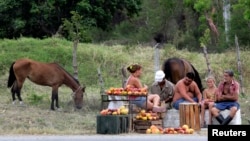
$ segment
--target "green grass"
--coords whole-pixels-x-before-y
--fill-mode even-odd
[[[152,47],[139,45],[133,46],[122,46],[118,45],[112,46],[108,46],[101,44],[79,44],[77,52],[78,74],[80,83],[86,86],[86,93],[84,97],[84,108],[80,110],[74,111],[72,106],[71,91],[68,87],[62,86],[59,90],[59,103],[61,107],[59,111],[50,111],[50,106],[51,88],[37,85],[26,79],[22,91],[22,95],[25,105],[21,106],[18,104],[12,105],[10,90],[6,86],[9,68],[12,62],[20,58],[29,58],[44,62],[57,62],[63,66],[69,73],[73,73],[72,56],[73,43],[62,39],[54,38],[41,40],[30,38],[22,38],[17,40],[9,40],[5,39],[0,41],[0,93],[1,97],[0,102],[0,134],[95,134],[96,130],[96,116],[99,112],[101,103],[100,98],[100,86],[98,78],[97,69],[101,69],[105,89],[112,87],[121,87],[122,81],[121,68],[127,66],[132,63],[140,63],[143,67],[142,83],[149,85],[153,82],[154,74],[154,50]],[[160,65],[168,58],[176,56],[189,60],[199,72],[204,82],[207,72],[207,68],[204,56],[202,52],[189,52],[185,50],[177,50],[169,44],[164,46],[160,51]],[[208,54],[211,67],[218,83],[221,78],[223,70],[228,68],[233,69],[236,73],[236,79],[239,80],[239,75],[237,72],[237,56],[233,49],[223,53],[218,53]],[[246,97],[241,96],[240,100],[243,124],[247,124],[247,119],[250,119],[250,112],[249,103],[250,97],[248,96],[250,83],[248,77],[250,73],[248,57],[249,51],[241,51],[243,83]]]

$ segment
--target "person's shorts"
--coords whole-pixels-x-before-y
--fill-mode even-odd
[[[184,102],[188,102],[183,98],[182,98],[178,100],[173,103],[173,107],[177,110],[179,110],[179,104]],[[195,101],[198,102],[198,98],[194,97],[196,98],[191,98]]]
[[[237,102],[217,102],[214,104],[214,108],[215,107],[220,110],[223,110],[228,109],[228,110],[232,107],[236,107],[237,109],[237,111],[240,107],[239,103]]]
[[[136,97],[135,99],[131,101],[131,104],[134,104],[139,107],[143,108],[144,105],[146,101],[146,97]]]

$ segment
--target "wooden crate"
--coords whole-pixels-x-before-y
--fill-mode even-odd
[[[138,133],[146,133],[146,131],[149,127],[150,128],[151,125],[156,125],[154,126],[162,127],[162,123],[163,123],[162,119],[157,119],[159,120],[134,120],[133,124],[134,128],[134,131]]]
[[[184,125],[185,124],[197,131],[201,129],[200,124],[200,112],[199,105],[195,103],[180,103],[179,110],[180,122],[180,126]]]
[[[103,115],[97,115],[97,134],[113,134],[128,133],[129,129],[129,116],[127,115],[107,115],[101,116]]]

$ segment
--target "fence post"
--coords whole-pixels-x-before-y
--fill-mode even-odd
[[[242,70],[240,58],[240,51],[238,42],[238,38],[235,34],[235,41],[237,56],[237,66],[239,74],[239,78],[241,89],[241,93],[244,97],[245,95],[243,84]]]

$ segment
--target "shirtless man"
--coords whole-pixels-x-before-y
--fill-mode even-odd
[[[179,110],[179,104],[185,102],[195,103],[199,103],[200,104],[202,100],[202,95],[197,85],[194,80],[194,73],[190,72],[188,72],[185,77],[177,82],[175,86],[175,90],[173,100],[173,107],[178,110]]]

